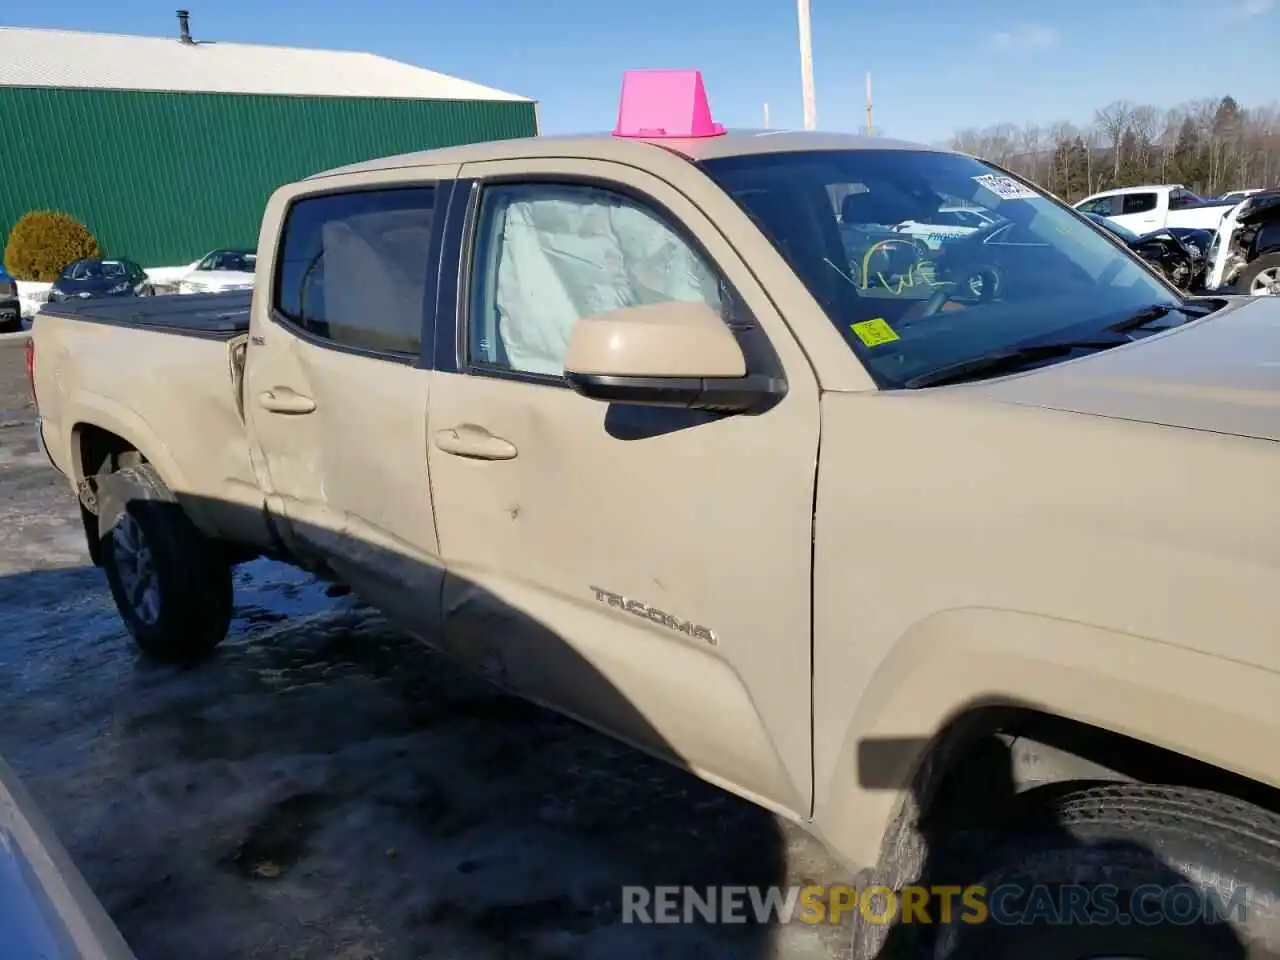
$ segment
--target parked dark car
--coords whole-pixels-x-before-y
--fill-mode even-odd
[[[0,264],[0,332],[14,332],[21,329],[21,307],[16,283]]]
[[[1209,251],[1214,239],[1214,231],[1190,228],[1168,227],[1144,234],[1137,234],[1123,226],[1099,214],[1085,213],[1083,215],[1118,238],[1135,253],[1160,270],[1173,285],[1185,292],[1199,291],[1204,285],[1209,259]]]
[[[123,259],[87,259],[76,261],[68,265],[49,291],[49,303],[81,298],[154,295],[154,289],[145,272],[136,262]]]

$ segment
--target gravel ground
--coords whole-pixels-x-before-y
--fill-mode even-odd
[[[619,923],[621,886],[838,882],[841,873],[810,837],[743,802],[569,721],[504,695],[390,629],[379,615],[349,598],[330,599],[312,577],[264,560],[239,568],[233,634],[215,658],[192,671],[160,667],[139,661],[115,613],[100,571],[88,565],[73,497],[34,443],[19,337],[0,339],[0,702],[5,704],[0,751],[17,769],[140,960],[486,958],[815,960],[843,956],[848,931],[803,925],[637,925]]]

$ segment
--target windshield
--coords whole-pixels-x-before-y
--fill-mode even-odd
[[[204,271],[232,271],[254,273],[256,254],[236,251],[217,251],[208,255],[202,260],[197,269]]]
[[[1178,305],[1178,298],[1137,260],[1064,207],[978,159],[940,152],[879,149],[755,154],[707,160],[701,165],[763,229],[882,387],[901,387],[925,373],[1029,341],[1063,334],[1084,335],[1152,305]],[[958,225],[950,218],[956,209],[973,211],[980,226]]]
[[[110,261],[90,261],[74,263],[68,271],[69,278],[75,280],[103,279],[122,278],[126,276],[126,271],[122,263]]]

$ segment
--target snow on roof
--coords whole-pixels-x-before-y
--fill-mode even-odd
[[[202,41],[184,44],[175,37],[149,37],[34,28],[0,27],[0,86],[227,93],[308,96],[341,96],[378,98],[507,101],[529,101],[523,97],[369,53]]]

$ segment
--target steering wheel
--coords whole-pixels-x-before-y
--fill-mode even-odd
[[[900,324],[911,323],[934,316],[950,301],[956,296],[957,288],[966,289],[977,298],[977,302],[988,302],[994,300],[999,293],[1002,282],[1001,271],[993,264],[981,264],[976,267],[966,270],[963,282],[945,281],[926,301],[911,309],[899,320]],[[975,281],[980,281],[981,285],[975,289]]]

